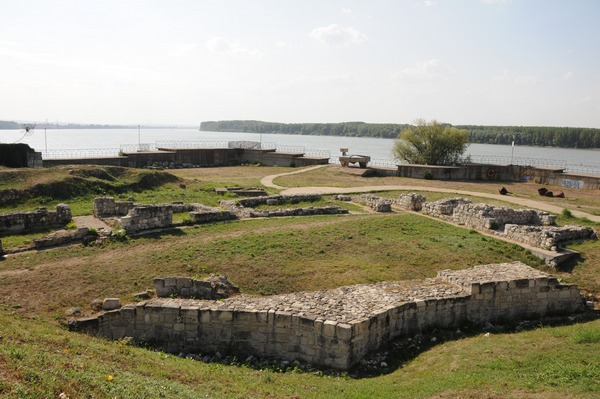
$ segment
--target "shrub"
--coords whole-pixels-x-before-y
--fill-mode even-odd
[[[423,178],[427,180],[433,180],[433,175],[432,173],[428,171],[423,174]]]
[[[561,213],[562,215],[563,216],[567,218],[572,218],[573,216],[571,210],[564,208]]]

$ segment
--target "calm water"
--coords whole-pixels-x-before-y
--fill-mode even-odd
[[[260,141],[266,144],[276,144],[279,150],[297,151],[303,149],[308,152],[312,150],[328,151],[333,158],[340,155],[339,148],[349,148],[349,154],[359,154],[370,155],[373,160],[393,161],[391,149],[395,140],[389,139],[324,136],[313,136],[243,133],[213,132],[201,132],[196,129],[141,129],[138,137],[138,129],[48,129],[45,134],[43,129],[37,129],[30,135],[24,137],[20,142],[28,144],[38,151],[45,151],[46,145],[51,154],[54,150],[71,149],[118,149],[123,145],[136,145],[140,142],[152,144],[161,141],[200,141],[215,142],[238,141]],[[507,164],[513,157],[516,163],[526,162],[525,158],[553,160],[571,166],[587,165],[600,170],[600,150],[589,150],[518,146],[477,144],[471,144],[467,152],[478,160],[498,161]],[[19,140],[23,135],[22,131],[14,130],[0,130],[0,142],[10,143]]]

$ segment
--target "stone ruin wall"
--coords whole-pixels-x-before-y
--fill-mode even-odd
[[[131,201],[117,201],[112,197],[99,197],[94,200],[94,216],[101,218],[114,217],[118,226],[125,230],[126,234],[134,234],[147,230],[172,227],[172,213],[188,212],[193,224],[212,223],[241,218],[297,216],[345,214],[349,211],[336,206],[297,208],[266,210],[255,210],[248,206],[271,205],[317,201],[322,197],[318,195],[275,195],[231,200],[220,200],[221,207],[211,207],[200,204],[186,204],[179,202],[169,204],[151,205],[136,205]]]
[[[32,239],[34,248],[45,248],[68,244],[75,242],[81,242],[90,235],[88,227],[82,227],[74,230],[61,230],[47,235],[43,237]]]
[[[119,216],[125,216],[135,206],[133,201],[117,201],[112,197],[99,197],[94,199],[93,208],[93,213],[95,217],[99,218],[103,218]]]
[[[239,199],[235,201],[240,206],[248,208],[254,208],[261,205],[272,205],[293,204],[303,202],[313,202],[321,200],[321,195],[317,194],[300,194],[298,195],[280,195],[262,196],[249,198],[245,198]]]
[[[19,212],[0,215],[0,233],[8,232],[13,233],[19,233],[33,231],[41,229],[57,227],[63,227],[69,223],[72,219],[71,208],[66,204],[58,204],[54,211],[48,211],[48,208],[43,207],[31,212]]]
[[[237,217],[242,218],[273,217],[301,216],[328,215],[347,214],[348,211],[337,206],[312,207],[296,208],[266,209],[262,209],[256,210],[255,207],[263,205],[271,205],[296,204],[302,202],[313,202],[321,200],[321,195],[317,194],[300,194],[296,195],[281,195],[263,196],[233,200],[221,200],[219,204],[223,208],[233,212]]]
[[[407,336],[432,328],[454,328],[465,323],[479,324],[574,313],[585,310],[585,303],[576,286],[559,284],[555,278],[518,262],[480,266],[466,270],[438,272],[438,278],[417,282],[387,282],[343,287],[328,291],[308,292],[266,297],[237,296],[220,301],[158,298],[129,305],[94,317],[70,322],[70,329],[90,333],[111,339],[131,337],[137,342],[145,342],[171,353],[220,353],[240,356],[251,355],[292,361],[301,360],[318,366],[346,370],[361,360],[369,351],[376,350],[395,337]]]
[[[554,225],[556,217],[546,212],[529,209],[516,209],[499,206],[495,206],[478,203],[474,203],[470,200],[465,198],[450,198],[432,202],[425,202],[422,207],[423,213],[432,216],[444,219],[460,225],[478,229],[494,229],[499,228],[507,224],[529,225],[542,226]]]
[[[477,204],[465,198],[452,198],[431,202],[425,202],[422,206],[422,213],[443,219],[456,224],[483,231],[492,230],[497,234],[518,242],[535,247],[557,252],[564,243],[586,239],[597,239],[596,234],[592,228],[568,225],[559,227],[554,225],[556,217],[546,212],[528,209],[515,209],[484,204]],[[402,203],[411,204],[407,199],[402,199]]]
[[[394,202],[394,200],[387,198],[383,198],[373,194],[360,194],[362,195],[352,196],[348,199],[347,196],[337,196],[338,199],[344,200],[348,200],[362,204],[370,207],[373,211],[377,212],[384,213],[392,212],[392,205]]]
[[[187,298],[213,300],[224,299],[239,293],[239,288],[229,282],[225,276],[216,276],[211,274],[209,278],[202,280],[198,280],[187,277],[170,277],[154,279],[153,283],[157,297],[162,298],[170,297]]]
[[[561,244],[567,242],[571,242],[579,240],[596,239],[596,234],[594,230],[590,228],[572,225],[567,225],[559,227],[553,226],[533,226],[510,224],[506,224],[502,234],[513,240],[524,244],[541,248],[546,250],[557,251]]]
[[[134,234],[142,231],[154,229],[164,228],[172,226],[173,214],[173,208],[169,205],[138,205],[133,208],[124,216],[117,219],[117,224],[128,234]]]
[[[426,198],[422,195],[414,193],[409,193],[407,194],[401,194],[397,200],[396,199],[396,204],[402,208],[412,211],[416,211],[418,212],[422,210],[423,205],[426,201]]]
[[[211,207],[200,204],[187,204],[180,202],[176,202],[168,204],[150,205],[137,205],[130,201],[117,201],[112,197],[100,197],[94,199],[94,216],[101,218],[109,218],[114,217],[119,227],[125,230],[126,234],[134,234],[146,230],[172,227],[173,213],[178,213],[189,212],[193,224],[210,223],[234,219],[236,218],[235,214],[225,210],[215,207]]]

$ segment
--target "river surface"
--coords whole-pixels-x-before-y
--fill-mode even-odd
[[[348,148],[348,155],[359,154],[371,156],[375,164],[395,164],[391,151],[395,140],[391,139],[356,137],[288,135],[278,134],[238,133],[198,131],[197,129],[169,128],[154,128],[152,129],[74,129],[36,129],[33,133],[23,137],[23,132],[18,130],[0,130],[0,142],[9,143],[17,141],[28,144],[36,150],[45,153],[48,149],[48,158],[60,156],[58,150],[72,150],[77,149],[96,150],[105,149],[106,154],[112,150],[115,154],[119,149],[130,150],[140,144],[153,144],[161,142],[205,142],[206,146],[222,146],[229,141],[250,141],[261,142],[264,148],[275,148],[282,152],[305,152],[309,155],[330,156],[334,158],[340,155],[340,148]],[[567,149],[561,148],[479,144],[470,144],[467,151],[472,156],[474,161],[492,163],[507,164],[511,163],[544,166],[568,167],[569,170],[584,172],[588,169],[600,174],[600,150]]]

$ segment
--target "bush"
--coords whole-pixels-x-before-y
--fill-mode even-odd
[[[433,180],[433,175],[432,173],[428,171],[423,174],[423,178],[427,180]]]
[[[571,210],[564,208],[561,213],[562,215],[563,216],[567,218],[572,218],[573,216]]]

